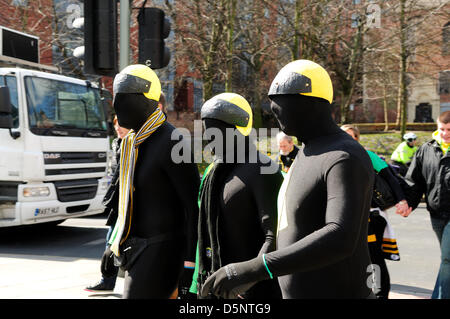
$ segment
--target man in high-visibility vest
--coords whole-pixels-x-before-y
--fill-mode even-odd
[[[404,141],[400,144],[397,147],[394,151],[391,156],[391,163],[399,167],[399,173],[403,176],[405,176],[409,166],[411,162],[415,152],[417,151],[417,146],[415,146],[416,141],[417,137],[415,133],[409,132],[411,133],[406,133],[403,137]]]

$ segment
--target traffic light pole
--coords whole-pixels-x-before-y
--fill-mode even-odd
[[[130,31],[130,0],[120,0],[120,31],[119,54],[119,72],[127,66],[129,65],[129,49],[130,41],[129,37]]]
[[[150,63],[150,67],[153,69],[160,69],[166,67],[170,61],[170,50],[165,44],[165,39],[169,36],[171,27],[170,21],[166,18],[163,10],[155,7],[145,7],[146,0],[140,10],[137,18],[139,25],[139,55],[138,60],[140,64],[145,64]]]

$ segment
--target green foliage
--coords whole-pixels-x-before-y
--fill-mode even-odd
[[[387,161],[395,149],[401,142],[401,133],[376,133],[374,134],[362,134],[360,138],[360,142],[365,148],[385,157]],[[428,132],[424,131],[420,132],[415,131],[414,133],[418,136],[416,147],[421,145],[432,138],[431,136],[432,132]]]

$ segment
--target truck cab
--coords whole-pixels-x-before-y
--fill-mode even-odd
[[[56,74],[19,68],[0,68],[0,227],[62,221],[68,218],[102,213],[104,209],[102,201],[109,184],[107,173],[111,156],[106,115],[99,88],[87,81]]]

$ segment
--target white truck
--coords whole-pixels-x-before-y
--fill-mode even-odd
[[[0,227],[23,225],[48,222],[56,224],[68,218],[97,214],[103,212],[102,200],[109,184],[107,171],[111,155],[106,114],[99,88],[87,81],[51,73],[19,68],[6,68],[0,68]]]

